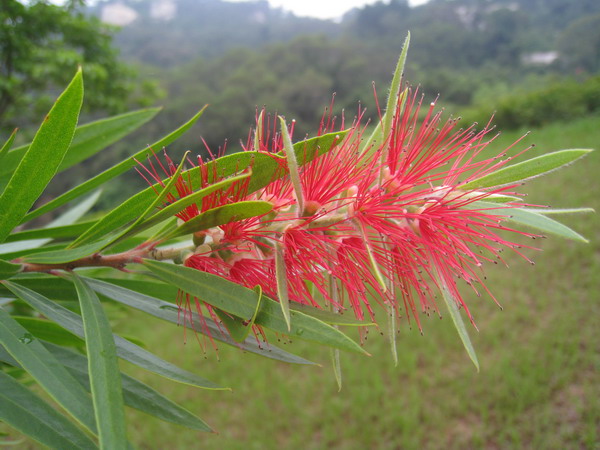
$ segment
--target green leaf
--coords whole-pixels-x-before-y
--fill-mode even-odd
[[[228,223],[266,214],[271,211],[273,206],[270,202],[260,201],[243,201],[221,206],[206,211],[184,223],[162,239],[167,240],[199,231],[206,230],[210,228]]]
[[[19,316],[13,316],[14,319],[30,333],[36,338],[59,345],[68,346],[82,347],[84,343],[81,339],[53,322],[43,319],[33,317]]]
[[[330,348],[330,356],[332,361],[332,365],[334,372],[334,374],[338,388],[338,392],[340,392],[342,388],[342,373],[340,357],[340,353],[338,349]]]
[[[71,262],[94,254],[98,252],[115,239],[115,235],[112,234],[99,241],[84,245],[80,247],[56,250],[49,251],[45,251],[28,255],[23,257],[23,261],[30,263],[43,264],[61,264]]]
[[[72,145],[59,168],[59,172],[76,165],[122,139],[155,117],[162,108],[160,107],[154,107],[137,110],[92,122],[79,127],[77,129],[74,136]]]
[[[283,251],[283,248],[279,242],[276,242],[275,247],[275,269],[276,275],[277,293],[282,313],[286,323],[288,332],[291,331],[291,319],[290,310],[287,281],[287,273]]]
[[[36,338],[0,308],[0,342],[10,354],[49,395],[69,412],[74,418],[91,431],[95,432],[95,421],[92,412],[92,403],[88,394],[83,388]]]
[[[190,268],[158,261],[144,260],[143,264],[162,280],[173,285],[195,297],[229,313],[246,320],[250,320],[254,313],[258,299],[258,294],[252,290],[217,276]],[[281,310],[279,303],[263,295],[259,313],[256,318],[256,324],[291,336],[350,351],[367,354],[361,347],[344,334],[327,324],[297,311],[291,311],[291,331],[289,331]]]
[[[10,278],[20,272],[22,266],[19,264],[14,264],[4,260],[0,258],[0,280],[5,280]]]
[[[459,311],[456,301],[445,284],[445,282],[438,276],[440,289],[444,300],[454,325],[465,348],[470,358],[478,371],[480,370],[477,356]]]
[[[94,442],[87,437],[88,436],[54,408],[33,393],[10,376],[0,370],[0,420],[15,429],[40,443],[50,448],[65,449],[69,448],[84,449],[93,449],[97,448]]]
[[[203,113],[206,106],[179,128],[148,147],[138,152],[134,155],[126,159],[96,176],[82,183],[56,198],[26,215],[24,221],[30,220],[56,208],[96,188],[106,182],[125,172],[137,164],[134,159],[140,160],[147,156],[152,154],[153,148],[161,148],[168,145],[173,142],[190,129]]]
[[[30,249],[38,248],[53,240],[46,235],[54,236],[61,233],[66,234],[73,233],[73,229],[64,229],[78,220],[89,211],[99,198],[101,191],[97,191],[86,199],[68,210],[62,214],[57,218],[41,229],[28,230],[23,232],[14,233],[8,236],[5,243],[0,245],[0,252],[1,254]],[[74,230],[81,229],[81,226],[75,226]],[[29,237],[34,239],[25,240]],[[87,228],[89,225],[83,225]]]
[[[5,158],[7,155],[10,149],[11,148],[17,133],[18,129],[14,129],[13,131],[7,140],[4,144],[0,149],[0,163],[3,163],[1,167],[6,167],[6,163]]]
[[[90,157],[126,136],[153,118],[162,108],[147,108],[103,119],[80,126],[76,128],[71,145],[58,169],[59,173]],[[16,148],[7,155],[7,160],[0,170],[0,179],[3,175],[12,172],[31,144],[29,144]]]
[[[36,229],[26,230],[14,233],[8,236],[5,243],[28,240],[39,238],[44,239],[62,239],[76,237],[82,234],[93,225],[97,221],[88,221],[75,224]]]
[[[410,42],[410,32],[408,32],[404,42],[389,90],[387,103],[386,107],[385,116],[383,119],[383,142],[387,139],[390,133],[393,120],[396,113],[401,86],[401,82]]]
[[[19,224],[27,212],[38,198],[57,171],[72,140],[83,98],[83,83],[81,71],[79,69],[70,84],[57,100],[37,132],[32,143],[13,174],[0,198],[0,243],[4,241],[12,229]]]
[[[163,420],[193,429],[209,432],[213,430],[202,420],[186,409],[165,397],[149,386],[123,373],[120,373],[124,401],[126,405],[134,408]],[[65,348],[47,343],[43,343],[48,349],[71,373],[86,389],[90,390],[88,370],[88,361],[85,356]]]
[[[208,389],[225,389],[203,378],[182,369],[164,360],[117,335],[113,334],[118,356],[138,366],[162,376],[178,382]],[[17,296],[42,314],[81,338],[85,336],[81,317],[71,311],[41,295],[25,287],[15,283],[5,281],[3,284]]]
[[[262,299],[262,288],[258,284],[254,290],[259,294],[255,312],[251,319],[247,322],[235,316],[233,316],[215,307],[214,310],[221,320],[227,329],[232,339],[239,343],[245,342],[254,324],[259,311]]]
[[[535,211],[529,209],[519,208],[498,208],[497,204],[480,201],[469,204],[468,209],[477,209],[487,214],[491,214],[505,216],[507,221],[513,222],[528,226],[535,229],[569,239],[586,243],[590,242],[588,240],[567,226]]]
[[[111,283],[97,279],[85,278],[86,282],[98,293],[118,302],[147,313],[161,319],[177,324],[181,322],[178,306],[151,296],[136,292],[113,283],[122,283],[126,280],[111,280]],[[199,332],[203,332],[206,326],[213,339],[265,357],[296,364],[315,364],[309,361],[270,345],[263,346],[252,336],[238,343],[222,332],[218,325],[208,317],[200,318],[197,313],[191,311],[191,315],[186,316],[186,321],[190,320],[193,328]],[[168,286],[161,283],[149,282],[143,280],[143,284],[150,285],[150,291],[155,293],[160,292],[162,286]],[[166,295],[171,298],[175,298],[178,290],[174,289],[173,293],[167,292]],[[126,283],[137,289],[137,283]]]
[[[249,151],[231,154],[206,163],[207,183],[214,183],[213,186],[205,187],[206,191],[197,198],[192,194],[163,209],[149,220],[153,224],[158,223],[157,219],[164,220],[168,213],[173,215],[204,197],[208,193],[222,188],[241,178],[251,176],[248,187],[248,195],[264,187],[277,178],[282,176],[280,161],[284,155],[270,155],[260,152]],[[159,183],[147,188],[124,202],[102,219],[97,225],[76,241],[76,245],[95,240],[104,235],[107,231],[119,228],[140,216],[156,197],[156,192],[162,188]],[[308,162],[318,155],[326,152],[342,141],[348,131],[335,132],[293,144],[300,164]],[[192,183],[191,189],[195,191],[201,188],[200,183],[199,167],[182,172],[182,177]],[[253,169],[251,175],[241,173],[250,167]],[[214,175],[215,171],[219,176],[219,182],[215,183]],[[224,179],[236,174],[240,174],[235,177]]]
[[[521,208],[521,210],[535,213],[545,215],[553,215],[572,214],[589,213],[593,213],[596,211],[592,208],[567,208],[563,209],[543,208]]]
[[[97,295],[77,275],[73,274],[74,283],[79,297],[85,335],[86,349],[88,357],[88,369],[94,410],[96,418],[100,447],[107,449],[127,448],[127,434],[120,373],[116,352],[115,344],[110,325]]]
[[[585,149],[569,149],[545,154],[529,160],[506,167],[474,180],[470,181],[459,187],[462,189],[474,189],[503,186],[535,178],[549,173],[570,164],[591,152],[593,150]]]
[[[286,159],[289,176],[293,187],[296,199],[298,211],[298,216],[303,215],[304,209],[304,197],[297,159],[288,130],[286,123],[283,117],[279,116],[281,129],[281,135],[284,147],[284,152]]]

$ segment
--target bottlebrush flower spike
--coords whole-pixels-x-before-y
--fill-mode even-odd
[[[255,192],[250,191],[250,178],[238,181],[205,197],[200,203],[187,208],[182,219],[222,206],[252,200],[267,200],[274,206],[269,213],[241,220],[232,219],[227,223],[198,232],[204,237],[183,264],[210,273],[251,288],[258,286],[265,295],[282,302],[282,313],[290,327],[290,308],[296,303],[340,311],[350,308],[358,319],[378,319],[372,302],[379,303],[393,316],[413,318],[421,330],[420,313],[439,312],[434,298],[441,292],[455,321],[461,321],[457,309],[462,307],[474,325],[473,318],[457,286],[456,279],[461,279],[478,294],[486,291],[481,270],[484,263],[501,261],[500,252],[506,247],[527,259],[517,244],[510,241],[502,231],[535,238],[536,234],[520,231],[506,224],[513,210],[526,206],[515,193],[520,181],[477,189],[466,186],[507,165],[506,150],[484,159],[484,152],[496,136],[490,136],[491,129],[458,128],[458,121],[453,119],[442,122],[442,112],[436,112],[434,102],[430,105],[423,120],[419,121],[422,98],[418,92],[406,89],[398,99],[387,139],[373,147],[362,149],[363,131],[360,111],[346,138],[305,164],[301,146],[292,147],[289,129],[281,118],[281,133],[264,125],[271,123],[262,112],[257,115],[257,128],[245,149],[271,156],[279,168],[270,183]],[[178,196],[190,195],[188,187],[195,184],[202,188],[220,180],[219,158],[205,164],[199,157],[195,175],[201,180],[183,179],[176,183]],[[334,120],[329,117],[322,121],[322,129],[329,129]],[[151,165],[150,177],[159,180],[156,169]],[[169,161],[164,172],[173,173],[174,165]],[[470,343],[464,332],[461,336],[469,349]],[[265,334],[253,325],[256,336]],[[203,299],[196,299],[199,312]],[[506,203],[489,203],[500,198]]]

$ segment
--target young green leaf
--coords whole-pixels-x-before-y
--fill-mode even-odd
[[[477,356],[459,311],[456,301],[445,284],[445,282],[438,277],[441,292],[446,305],[454,325],[465,348],[470,358],[478,371],[480,370]]]
[[[513,183],[520,182],[538,177],[559,169],[568,165],[588,154],[593,150],[585,149],[569,149],[545,154],[501,169],[477,179],[468,182],[461,186],[461,189],[476,189],[509,185]]]
[[[297,204],[298,216],[302,216],[304,209],[304,197],[296,155],[292,143],[284,117],[279,116],[281,127],[281,132],[284,148],[284,152],[287,162],[289,176],[292,183]]]
[[[97,295],[77,275],[73,274],[73,281],[79,297],[85,335],[86,350],[88,357],[88,368],[92,397],[98,432],[100,447],[106,449],[123,449],[127,447],[127,434],[120,373],[116,352],[115,344],[110,325]]]
[[[254,313],[258,299],[258,294],[252,290],[217,276],[190,268],[158,261],[144,260],[143,264],[162,280],[173,285],[199,299],[245,320],[250,320]],[[299,338],[350,351],[367,354],[361,347],[344,334],[327,324],[297,311],[291,311],[291,332],[288,327],[281,310],[279,303],[263,295],[260,310],[255,323],[264,327]]]
[[[0,149],[0,163],[2,163],[2,167],[6,167],[6,163],[5,159],[8,153],[11,148],[15,138],[18,130],[16,129],[15,128],[7,140],[4,144]],[[1,172],[0,175],[1,177]]]
[[[112,234],[99,241],[73,248],[47,251],[43,251],[25,256],[22,260],[30,263],[45,264],[61,264],[77,260],[94,254],[98,252],[115,239],[115,234]]]
[[[227,329],[232,339],[236,342],[241,343],[246,340],[254,324],[260,308],[262,297],[262,289],[258,284],[255,288],[255,290],[259,295],[254,315],[249,321],[245,321],[235,316],[229,314],[217,308],[213,308],[215,312]]]
[[[60,448],[93,449],[97,448],[94,442],[82,431],[54,408],[6,373],[0,370],[0,420],[22,433],[49,448]]]
[[[277,293],[282,313],[287,325],[288,333],[291,329],[291,323],[289,299],[288,292],[286,266],[283,252],[283,248],[279,242],[276,242],[275,247],[275,266],[277,289]]]
[[[58,169],[59,173],[92,156],[128,135],[153,118],[162,108],[148,108],[119,115],[85,124],[76,128],[71,145]],[[25,144],[8,153],[5,163],[0,167],[0,178],[13,171],[31,144]]]
[[[97,429],[92,411],[92,403],[88,394],[83,388],[42,344],[30,333],[17,322],[6,312],[0,307],[0,342],[10,354],[53,399],[62,406],[80,423],[93,433]]]
[[[0,280],[6,280],[10,278],[19,273],[22,267],[20,264],[14,264],[4,260],[0,258]]]
[[[83,229],[87,229],[90,225],[83,224],[83,227],[79,224],[75,226],[70,225],[79,219],[89,211],[96,202],[100,195],[101,191],[97,191],[82,202],[69,209],[43,228],[14,233],[8,236],[5,243],[0,245],[0,254],[8,253],[28,249],[33,249],[41,247],[51,241],[53,237],[63,235],[73,235],[74,231]],[[30,239],[26,240],[28,236]]]
[[[10,234],[6,240],[7,243],[30,240],[39,238],[42,239],[63,239],[76,237],[82,234],[93,225],[97,221],[87,221],[74,224],[49,227],[26,230]]]
[[[178,382],[208,389],[225,389],[203,378],[182,369],[164,360],[113,333],[118,356],[138,366],[162,376]],[[45,316],[54,321],[80,338],[84,338],[85,334],[81,317],[71,311],[41,295],[25,287],[15,283],[5,281],[3,284],[18,297]]]
[[[272,210],[273,206],[270,202],[260,201],[242,201],[236,203],[228,204],[211,209],[204,212],[184,223],[166,236],[162,237],[163,240],[167,240],[182,236],[232,222],[259,216],[266,214]]]
[[[577,214],[586,213],[593,213],[596,211],[592,208],[566,208],[562,209],[546,208],[521,208],[521,210],[531,212],[538,214],[547,215]]]
[[[0,243],[4,241],[12,229],[19,224],[27,212],[38,198],[57,171],[71,143],[82,103],[83,97],[83,83],[81,70],[78,70],[75,76],[67,88],[59,97],[37,132],[32,143],[23,157],[0,197]]]
[[[34,317],[20,316],[13,316],[14,319],[23,327],[36,338],[46,341],[65,346],[82,347],[84,341],[58,325],[54,322],[47,320]]]
[[[403,77],[405,63],[410,42],[410,32],[408,32],[404,42],[389,90],[385,114],[383,121],[383,142],[387,139],[390,133],[393,120],[396,113],[396,108],[398,104],[398,99],[400,94],[402,75]]]
[[[506,216],[506,220],[528,226],[537,230],[556,235],[561,237],[586,243],[590,242],[586,238],[565,225],[546,216],[530,209],[521,208],[499,207],[495,204],[481,201],[471,203],[468,207],[470,209],[478,209],[488,214],[494,214],[502,216]]]
[[[123,393],[123,400],[126,405],[134,408],[163,420],[193,429],[208,432],[214,431],[204,421],[186,409],[165,397],[149,386],[121,372],[120,374]],[[88,366],[88,361],[85,356],[66,348],[48,343],[43,343],[48,349],[70,372],[86,389],[90,390]]]
[[[132,156],[115,165],[96,176],[82,183],[63,194],[40,207],[29,213],[24,217],[24,221],[30,220],[56,208],[98,187],[108,181],[125,172],[136,165],[135,159],[139,160],[153,153],[153,148],[161,148],[173,142],[190,129],[200,117],[204,111],[205,107],[179,128],[148,147],[138,152]],[[133,218],[138,216],[134,214]]]

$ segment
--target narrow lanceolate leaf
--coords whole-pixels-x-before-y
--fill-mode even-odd
[[[61,239],[72,238],[81,235],[95,223],[95,221],[87,221],[70,225],[54,226],[56,227],[26,230],[10,234],[6,240],[6,243],[11,243],[13,242],[31,240],[36,238],[47,239]]]
[[[254,291],[220,277],[194,269],[158,261],[144,260],[143,264],[162,280],[177,287],[202,301],[212,305],[245,320],[250,320],[254,313],[259,294]],[[296,311],[291,311],[291,331],[289,331],[279,303],[263,295],[259,312],[254,323],[281,333],[345,350],[366,354],[368,353],[347,336],[331,326],[314,318]]]
[[[473,346],[459,311],[456,301],[445,284],[445,282],[440,279],[440,287],[442,295],[454,325],[465,348],[470,358],[478,371],[479,371],[479,363]]]
[[[115,165],[96,176],[84,182],[26,215],[24,219],[26,221],[39,216],[60,206],[98,187],[108,181],[125,172],[136,165],[135,159],[139,160],[151,155],[154,149],[159,149],[172,143],[191,128],[200,117],[204,111],[205,107],[187,122],[175,131],[164,137],[150,146],[138,152],[132,156]]]
[[[498,170],[492,173],[471,181],[461,186],[461,189],[474,189],[504,186],[538,177],[549,173],[560,168],[570,164],[586,155],[592,151],[588,149],[569,149],[546,154]]]
[[[287,324],[288,332],[291,330],[291,325],[290,310],[287,281],[287,273],[283,251],[283,248],[278,241],[275,246],[275,264],[277,288],[277,293],[282,313]]]
[[[279,117],[281,124],[281,131],[284,148],[290,179],[292,183],[297,203],[297,213],[298,217],[303,216],[304,212],[304,197],[301,180],[300,179],[299,169],[296,156],[285,120],[281,116]]]
[[[14,233],[8,236],[5,243],[0,245],[0,254],[30,249],[38,248],[50,242],[53,237],[59,236],[66,237],[73,236],[76,231],[83,232],[81,231],[89,228],[90,224],[79,224],[75,226],[70,225],[87,213],[96,202],[100,195],[101,191],[97,191],[84,200],[62,214],[57,218],[41,229],[35,229]]]
[[[0,370],[0,420],[15,429],[49,448],[64,449],[70,448],[83,449],[93,449],[97,448],[96,444],[82,431],[54,408],[6,373]]]
[[[82,347],[85,342],[54,322],[47,320],[34,317],[20,316],[13,316],[14,319],[30,333],[36,338],[54,343],[58,345],[78,347]]]
[[[493,203],[478,201],[470,204],[468,209],[479,209],[484,213],[505,216],[507,221],[525,225],[540,231],[556,235],[565,238],[586,243],[590,242],[587,239],[567,226],[536,211],[530,209],[518,208],[499,208]]]
[[[0,149],[0,167],[6,167],[7,164],[5,158],[11,148],[15,138],[18,130],[16,129],[15,129],[4,144]]]
[[[546,215],[555,215],[570,214],[593,213],[596,211],[592,208],[567,208],[563,209],[545,208],[521,208],[522,210],[539,214]]]
[[[62,406],[79,422],[92,432],[96,429],[94,417],[92,410],[92,402],[87,392],[37,339],[17,322],[6,312],[0,307],[0,342],[10,354],[53,399]]]
[[[128,341],[118,336],[113,334],[118,356],[140,367],[172,380],[206,389],[224,389],[216,384],[172,364]],[[25,287],[15,283],[4,281],[4,285],[17,296],[45,316],[54,321],[80,338],[84,338],[84,334],[82,318],[78,315],[45,297]]]
[[[231,315],[215,307],[214,310],[225,326],[231,337],[236,342],[241,343],[246,340],[254,324],[259,311],[262,299],[262,289],[259,284],[253,289],[259,294],[256,306],[255,313],[249,321],[245,321],[240,318]]]
[[[342,370],[341,366],[340,353],[338,349],[333,349],[333,347],[330,351],[330,355],[334,372],[334,374],[338,388],[338,392],[340,392],[342,388]],[[329,308],[331,313],[335,314],[338,309],[334,304],[339,304],[338,286],[334,279],[330,274],[329,279],[329,294],[333,302],[329,304]],[[336,328],[338,326],[333,326]]]
[[[0,243],[4,241],[12,229],[18,224],[41,194],[47,185],[54,176],[68,149],[73,137],[83,99],[83,81],[80,69],[70,84],[57,100],[37,132],[32,143],[12,175],[0,198]]]
[[[116,349],[110,325],[97,295],[77,275],[73,275],[74,283],[79,297],[85,335],[86,348],[88,357],[88,369],[94,410],[96,418],[100,447],[106,449],[123,449],[127,447],[126,426],[120,372],[116,353]]]
[[[148,108],[119,115],[85,124],[76,128],[71,145],[58,169],[59,172],[67,169],[90,157],[126,136],[154,117],[159,112],[161,108]],[[8,154],[4,165],[0,165],[0,178],[7,173],[12,172],[28,149],[30,144],[23,146],[16,148]]]
[[[160,319],[176,324],[181,324],[181,317],[179,307],[172,303],[104,281],[89,278],[85,278],[88,284],[98,293],[118,302],[147,313]],[[260,343],[253,335],[239,342],[234,340],[220,329],[218,325],[208,317],[199,317],[196,312],[186,313],[186,321],[185,325],[193,327],[196,332],[203,333],[206,327],[214,339],[236,347],[265,357],[296,364],[314,364],[312,362],[287,352],[277,347]],[[143,281],[143,285],[150,285],[150,292],[156,293],[160,291],[161,287],[172,287],[161,283]],[[245,328],[249,329],[250,325],[254,323],[260,305],[259,301],[255,314]],[[175,287],[174,292],[167,293],[167,298],[175,299],[178,291]],[[111,280],[116,284],[125,280]]]
[[[30,263],[45,264],[61,264],[77,260],[94,254],[98,252],[115,239],[115,235],[113,234],[99,241],[84,245],[80,247],[47,251],[43,251],[25,256],[23,260]]]
[[[383,140],[385,141],[388,137],[390,133],[395,114],[401,87],[401,83],[408,50],[410,42],[410,32],[406,36],[403,46],[394,74],[389,90],[383,126]]]
[[[242,201],[239,202],[217,207],[206,211],[186,222],[163,238],[166,240],[204,230],[221,225],[266,214],[272,210],[273,206],[270,202],[260,201]]]
[[[21,265],[11,263],[7,261],[0,259],[0,280],[6,280],[12,277],[18,273],[21,269]]]
[[[124,401],[126,405],[166,421],[201,431],[214,431],[205,422],[186,409],[165,397],[149,386],[123,373],[120,373]],[[71,373],[86,389],[90,390],[88,367],[88,361],[85,356],[66,348],[48,343],[43,343],[48,349]]]

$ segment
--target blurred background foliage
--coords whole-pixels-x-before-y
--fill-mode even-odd
[[[436,0],[411,8],[406,0],[389,0],[349,11],[338,21],[299,17],[270,5],[264,0],[235,3],[218,0],[100,0],[93,2],[70,0],[61,7],[44,1],[3,0],[0,10],[1,79],[0,84],[0,134],[4,137],[16,126],[26,128],[38,119],[59,87],[64,85],[79,64],[84,66],[86,81],[84,121],[150,104],[165,105],[160,117],[128,140],[88,162],[83,172],[72,173],[52,189],[60,190],[102,169],[186,121],[206,103],[211,105],[194,132],[183,137],[172,152],[176,158],[184,149],[207,154],[203,141],[214,151],[228,139],[228,151],[238,151],[254,121],[256,108],[263,106],[297,120],[296,140],[316,131],[320,117],[334,92],[337,115],[344,109],[347,120],[353,119],[360,103],[371,119],[377,117],[372,85],[385,89],[407,30],[413,34],[406,80],[420,85],[428,100],[437,97],[450,114],[463,116],[466,122],[486,123],[495,111],[495,121],[502,129],[534,126],[598,111],[600,81],[594,77],[600,70],[600,3],[596,0]],[[128,192],[137,181],[116,183],[104,197],[107,205],[120,193]],[[21,132],[21,141],[30,136]]]

